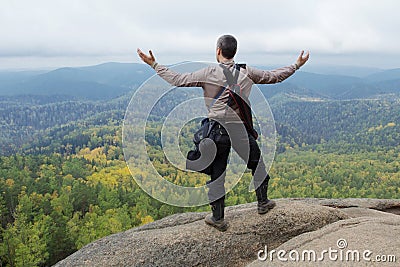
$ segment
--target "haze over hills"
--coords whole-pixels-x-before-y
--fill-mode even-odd
[[[112,63],[106,63],[98,65],[86,67],[72,68],[61,68],[51,71],[43,73],[25,72],[4,72],[0,74],[0,95],[61,95],[72,96],[89,100],[106,99],[117,97],[128,92],[134,88],[139,86],[142,82],[153,74],[151,69],[142,64]]]
[[[129,92],[137,87],[155,72],[145,64],[127,63],[105,63],[100,65],[71,68],[61,68],[51,71],[0,72],[0,95],[62,95],[75,97],[79,99],[93,100],[114,98]],[[293,93],[306,96],[340,100],[344,99],[367,98],[382,94],[400,92],[400,69],[383,70],[368,68],[355,68],[353,72],[348,68],[321,67],[320,72],[325,74],[301,71],[283,83],[276,85],[268,85],[268,89],[262,91],[268,98],[280,93]],[[357,74],[369,74],[362,77],[357,76]],[[342,74],[350,72],[353,76]],[[271,69],[266,66],[262,69]]]

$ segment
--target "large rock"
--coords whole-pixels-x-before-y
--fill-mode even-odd
[[[261,258],[248,265],[252,267],[263,266],[272,266],[276,267],[283,266],[399,266],[400,260],[400,216],[365,208],[355,207],[343,208],[343,211],[353,218],[336,222],[322,228],[316,231],[302,234],[292,239],[275,249],[275,253],[271,255],[272,248],[264,248],[262,253],[260,254]],[[281,258],[277,256],[278,251],[282,251]],[[324,254],[321,253],[325,250],[329,251]]]
[[[358,198],[331,199],[317,198],[292,198],[290,199],[285,199],[282,201],[295,201],[304,203],[315,204],[332,207],[339,208],[350,208],[354,207],[370,209],[382,211],[395,214],[400,215],[400,199],[380,199]]]
[[[346,213],[336,209],[315,204],[303,203],[299,201],[278,200],[275,208],[263,216],[257,215],[255,203],[246,204],[227,208],[225,217],[231,226],[226,232],[222,233],[213,228],[206,225],[203,220],[207,213],[189,213],[173,215],[158,221],[124,232],[112,235],[93,242],[62,261],[55,265],[59,267],[64,266],[243,266],[257,259],[257,251],[266,245],[271,248],[275,248],[287,241],[300,234],[318,230],[324,226],[349,217]]]

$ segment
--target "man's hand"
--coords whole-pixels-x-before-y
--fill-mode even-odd
[[[297,66],[300,68],[302,66],[308,61],[309,57],[309,50],[304,56],[304,50],[302,50],[296,62]]]
[[[149,50],[149,52],[150,56],[145,54],[146,53],[143,53],[138,47],[137,52],[139,56],[142,60],[142,61],[151,66],[155,63],[155,58],[151,50]]]

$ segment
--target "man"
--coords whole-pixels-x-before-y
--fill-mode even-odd
[[[229,90],[222,90],[228,81],[227,70],[238,79],[234,82],[240,87],[240,91],[246,100],[249,95],[253,84],[271,84],[281,82],[289,77],[297,70],[306,63],[309,58],[309,54],[302,51],[296,62],[289,66],[269,71],[261,70],[247,66],[241,67],[235,66],[234,57],[237,51],[237,41],[232,35],[223,35],[217,40],[216,58],[219,65],[207,67],[198,71],[190,73],[177,73],[157,63],[151,49],[148,56],[139,49],[137,51],[140,58],[154,69],[158,75],[173,86],[184,87],[202,87],[208,112],[208,118],[216,122],[213,128],[215,141],[217,149],[216,156],[211,165],[211,180],[206,184],[214,184],[209,189],[208,195],[210,202],[212,213],[205,218],[206,223],[221,231],[226,231],[229,225],[224,221],[225,193],[224,185],[226,168],[231,147],[238,153],[252,171],[258,204],[258,214],[265,214],[275,206],[275,202],[267,197],[268,182],[270,178],[264,165],[259,147],[256,141],[257,137],[250,131],[240,133],[238,125],[244,122],[239,105],[232,102],[232,94],[229,94]]]

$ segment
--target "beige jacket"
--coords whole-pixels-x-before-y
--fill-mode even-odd
[[[210,108],[211,104],[221,89],[221,86],[226,86],[226,79],[222,67],[217,64],[209,66],[191,73],[178,73],[169,69],[168,67],[158,64],[154,67],[158,75],[173,86],[182,87],[202,87],[207,108],[209,112],[207,116],[211,119],[220,119],[235,122],[239,117],[231,112],[234,111],[239,115],[239,108],[234,105],[230,107],[233,109],[227,109],[226,106],[229,96],[228,92],[226,89]],[[241,67],[238,81],[243,95],[247,97],[250,95],[251,89],[253,84],[272,84],[281,82],[291,76],[296,70],[295,64],[289,66],[280,68],[270,71],[266,71],[247,66],[245,69]],[[235,75],[234,61],[231,61],[223,64]]]

